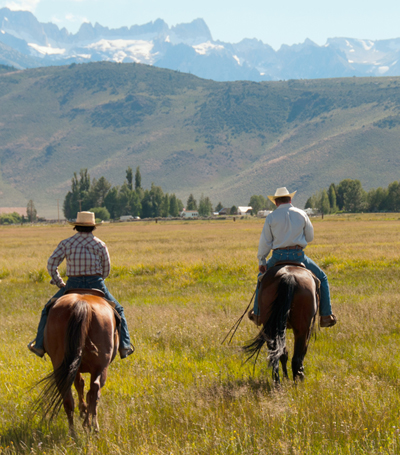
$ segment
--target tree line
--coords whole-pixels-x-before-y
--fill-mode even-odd
[[[78,176],[76,172],[72,178],[71,189],[67,194],[63,203],[63,211],[66,219],[75,219],[78,211],[93,211],[99,219],[105,220],[118,218],[125,215],[138,216],[142,218],[157,217],[179,216],[183,208],[183,202],[173,194],[165,194],[160,186],[152,184],[150,189],[142,189],[140,168],[138,166],[134,177],[132,169],[128,167],[124,183],[120,186],[112,186],[104,176],[98,179],[91,179],[87,169],[81,169]]]
[[[81,169],[79,174],[74,173],[71,184],[71,190],[67,194],[63,203],[64,216],[68,219],[75,219],[78,211],[91,211],[95,213],[96,217],[103,220],[116,219],[122,216],[137,216],[141,218],[171,217],[178,217],[184,208],[183,202],[173,194],[164,193],[161,187],[152,183],[151,189],[142,189],[140,167],[137,167],[134,176],[132,168],[128,167],[124,183],[120,186],[112,186],[104,176],[98,179],[91,179],[87,169]],[[186,210],[197,210],[200,216],[211,216],[213,208],[210,198],[202,194],[198,204],[192,193],[190,194],[186,204]]]
[[[327,189],[322,189],[309,198],[305,204],[305,208],[317,209],[322,214],[336,213],[340,211],[347,212],[396,212],[400,211],[400,182],[395,181],[389,184],[387,188],[381,187],[367,191],[364,190],[360,181],[355,179],[344,179],[337,185],[331,183]]]
[[[38,219],[37,212],[33,200],[29,200],[27,205],[26,216],[18,214],[17,212],[8,213],[0,214],[0,224],[6,225],[13,224],[20,224],[24,223],[37,221]]]
[[[74,219],[79,211],[91,211],[95,213],[97,218],[104,220],[114,219],[129,215],[144,218],[166,217],[170,216],[175,217],[179,216],[184,207],[183,202],[173,194],[164,193],[161,187],[152,183],[151,189],[142,189],[140,167],[137,167],[134,175],[132,168],[128,166],[124,183],[120,186],[112,186],[104,176],[97,179],[91,179],[87,169],[81,169],[78,175],[75,171],[71,184],[71,189],[65,197],[63,204],[63,210],[65,218]],[[224,206],[219,201],[213,210],[213,205],[209,197],[202,194],[198,202],[191,193],[186,202],[186,211],[198,211],[199,216],[205,217],[221,210]],[[260,195],[252,195],[248,204],[253,207],[254,215],[260,210],[274,207],[271,202]],[[235,215],[237,211],[236,205],[227,210],[229,214]]]

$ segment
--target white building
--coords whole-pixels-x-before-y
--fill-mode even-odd
[[[199,217],[199,215],[198,211],[186,211],[186,210],[181,212],[180,216],[184,218],[195,218]]]
[[[257,212],[257,217],[264,218],[265,218],[273,211],[267,210],[261,210]]]
[[[121,222],[130,221],[134,220],[134,217],[130,215],[125,215],[127,216],[120,216],[120,220]]]
[[[250,206],[239,206],[237,210],[237,215],[251,215],[252,209],[252,207]]]
[[[317,209],[309,208],[308,208],[304,210],[307,214],[309,216],[311,216],[316,215],[317,211]]]

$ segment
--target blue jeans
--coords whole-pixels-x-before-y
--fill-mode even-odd
[[[79,277],[70,277],[67,282],[65,287],[59,289],[57,293],[53,296],[42,310],[41,317],[38,328],[35,344],[36,348],[43,348],[44,336],[44,331],[47,319],[47,306],[53,298],[57,299],[64,295],[65,292],[69,289],[98,289],[104,292],[106,299],[115,303],[115,308],[121,318],[120,331],[120,348],[130,348],[130,338],[126,320],[124,314],[123,308],[119,303],[112,295],[107,288],[102,277],[92,276],[81,276]]]
[[[278,249],[273,251],[271,258],[267,262],[267,269],[269,269],[275,265],[278,261],[290,261],[304,263],[305,267],[312,272],[321,281],[320,292],[320,316],[332,315],[329,285],[328,280],[326,275],[318,265],[304,254],[304,251],[300,250],[292,250]],[[257,288],[254,305],[254,313],[259,316],[258,299],[258,286]]]

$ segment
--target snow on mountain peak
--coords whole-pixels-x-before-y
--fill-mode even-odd
[[[112,55],[112,61],[121,62],[127,59],[132,61],[146,63],[150,64],[154,63],[154,57],[152,54],[152,50],[154,46],[152,42],[140,40],[125,40],[121,39],[111,40],[102,39],[84,47],[88,49],[100,53]]]
[[[208,41],[206,42],[192,46],[198,54],[202,55],[206,55],[207,54],[212,50],[223,50],[224,46],[211,43],[212,42]]]
[[[161,19],[141,25],[111,29],[100,24],[83,23],[76,34],[71,34],[65,29],[60,30],[56,24],[39,22],[31,12],[13,11],[7,8],[0,8],[0,43],[15,51],[12,63],[21,68],[86,61],[138,62],[191,73],[204,78],[218,80],[251,80],[255,81],[326,77],[341,77],[371,75],[400,75],[400,39],[374,41],[369,39],[341,38],[329,38],[324,46],[320,46],[308,39],[301,44],[283,45],[277,52],[270,46],[257,39],[245,39],[235,44],[214,41],[206,23],[200,19],[170,27]],[[0,45],[0,64],[10,64],[9,56],[2,54]]]

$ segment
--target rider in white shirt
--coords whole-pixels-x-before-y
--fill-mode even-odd
[[[332,313],[328,280],[326,275],[318,265],[304,254],[304,248],[314,239],[314,232],[313,227],[306,213],[302,210],[295,207],[291,204],[291,200],[296,192],[289,193],[287,189],[285,187],[277,189],[275,195],[267,197],[278,207],[267,216],[260,238],[258,252],[259,270],[261,274],[272,267],[278,262],[282,261],[286,261],[303,263],[321,282],[320,310],[320,327],[330,327],[336,324],[336,318]],[[254,308],[249,314],[249,318],[258,325],[258,317],[259,313],[257,297],[256,294]],[[272,249],[271,258],[266,262],[266,258]]]

